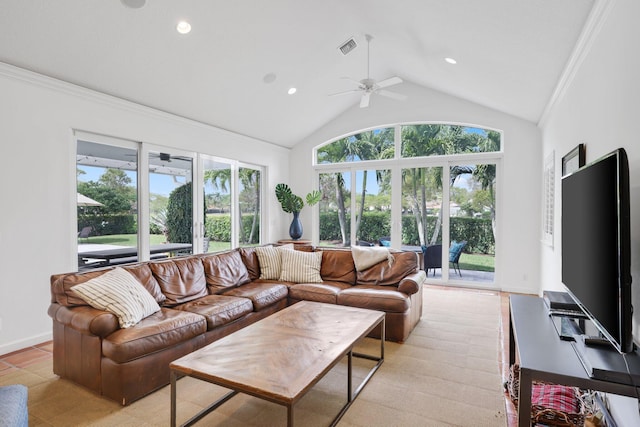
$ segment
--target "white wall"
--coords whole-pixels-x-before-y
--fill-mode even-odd
[[[73,139],[73,129],[201,152],[266,166],[265,188],[271,188],[278,182],[288,182],[289,150],[284,148],[184,119],[80,88],[0,63],[0,204],[0,355],[51,339],[51,320],[47,314],[50,299],[49,280],[51,274],[77,270],[75,225],[69,221],[75,210],[75,157]],[[281,211],[274,195],[268,190],[263,208],[269,219],[266,228],[268,242],[286,235],[286,218],[271,213]]]
[[[640,56],[639,52],[640,28],[637,24],[637,18],[640,14],[640,3],[636,0],[616,0],[602,3],[610,4],[610,9],[606,9],[602,26],[595,36],[561,100],[556,105],[543,125],[543,148],[545,155],[555,149],[557,172],[556,188],[560,189],[559,164],[562,157],[579,143],[586,143],[586,159],[590,162],[619,147],[624,147],[629,157],[631,197],[631,223],[632,275],[634,283],[632,287],[634,307],[640,307],[640,136],[637,122],[640,117]],[[543,246],[541,250],[542,266],[541,274],[543,289],[561,289],[561,212],[557,208],[555,220],[555,245],[553,250]],[[636,398],[612,398],[614,416],[619,426],[640,425]],[[634,320],[635,341],[640,342],[639,315],[637,311]],[[555,204],[560,207],[560,192],[557,190]]]
[[[294,147],[291,152],[290,175],[296,179],[290,185],[297,194],[305,194],[312,189],[314,173],[311,167],[313,148],[329,140],[367,128],[399,123],[432,121],[473,125],[504,131],[504,151],[502,184],[498,202],[503,208],[500,213],[496,250],[496,285],[503,290],[526,293],[537,293],[539,289],[541,217],[540,203],[541,193],[541,138],[539,130],[534,124],[497,111],[432,90],[406,82],[393,89],[408,95],[408,100],[401,102],[374,95],[369,108],[361,109],[356,105]],[[311,215],[305,214],[303,218],[305,230],[312,228]]]

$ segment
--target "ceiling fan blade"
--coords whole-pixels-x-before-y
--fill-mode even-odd
[[[327,96],[339,96],[353,93],[362,91],[359,89],[352,89],[354,90],[350,90],[336,93],[330,94]]]
[[[360,108],[365,108],[369,106],[371,92],[366,92],[364,93],[363,94],[360,103]]]
[[[375,93],[377,93],[383,96],[397,100],[398,100],[402,101],[407,99],[407,96],[402,94],[397,93],[386,90],[380,90]]]
[[[387,87],[398,84],[403,82],[403,80],[397,76],[389,78],[377,83],[377,87],[381,88]]]

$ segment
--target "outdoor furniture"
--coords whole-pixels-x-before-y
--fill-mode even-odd
[[[461,273],[459,265],[459,260],[463,250],[467,243],[467,241],[458,242],[452,241],[449,251],[449,260],[450,264],[454,267],[454,271],[458,271],[457,272],[461,278]]]
[[[91,226],[86,226],[82,228],[82,229],[78,234],[78,238],[81,239],[88,239],[88,238],[93,230],[93,227]]]
[[[430,269],[433,269],[433,274],[435,277],[435,270],[438,268],[442,268],[442,244],[435,244],[437,245],[421,246],[424,260],[424,269],[428,276],[428,274]]]
[[[97,250],[78,253],[79,266],[83,266],[89,263],[93,266],[100,267],[128,262],[133,262],[137,261],[138,251],[137,247],[124,247],[122,248]],[[186,252],[192,250],[192,244],[188,243],[167,243],[165,244],[153,245],[148,249],[152,259],[157,254],[161,254],[168,253],[173,254]]]

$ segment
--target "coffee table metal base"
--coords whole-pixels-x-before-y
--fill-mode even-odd
[[[347,401],[330,425],[332,427],[336,425],[344,415],[357,397],[384,361],[385,325],[384,316],[381,321],[380,356],[371,355],[350,351],[346,354],[348,366],[347,391]],[[370,370],[358,387],[353,392],[353,357],[368,359],[377,362]],[[233,390],[222,397],[181,425],[185,427],[193,425],[207,415],[241,392],[237,390]],[[171,391],[171,426],[175,427],[177,422],[176,398],[177,393],[176,386],[176,380],[186,375],[171,369],[170,377]],[[281,402],[274,402],[283,405],[287,407],[287,427],[294,427],[294,403],[289,403],[285,404]],[[252,396],[267,400],[274,401],[257,395]],[[199,378],[200,379],[206,381],[205,379]]]

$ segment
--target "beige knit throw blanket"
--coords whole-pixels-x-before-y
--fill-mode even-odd
[[[373,266],[382,261],[387,260],[390,267],[394,261],[394,257],[386,247],[374,247],[352,246],[351,250],[355,265],[357,271],[363,271]]]

